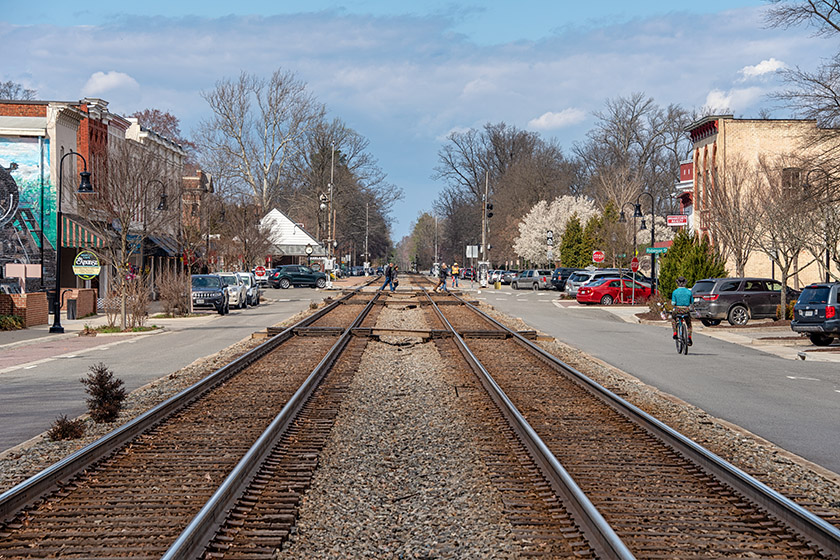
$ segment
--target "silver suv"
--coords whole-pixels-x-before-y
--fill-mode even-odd
[[[572,298],[576,297],[578,289],[583,285],[595,280],[603,278],[613,277],[617,278],[619,274],[619,269],[615,268],[604,268],[602,269],[581,270],[571,274],[566,281],[565,288],[565,293]]]

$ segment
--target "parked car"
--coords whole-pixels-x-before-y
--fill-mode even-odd
[[[554,288],[560,291],[564,291],[567,280],[574,273],[583,270],[579,268],[559,267],[552,272],[551,283]]]
[[[230,306],[242,309],[247,307],[247,289],[238,275],[233,272],[223,272],[218,274],[222,279],[223,282],[227,287],[229,295]]]
[[[250,272],[238,272],[237,274],[245,286],[246,296],[246,305],[255,306],[259,305],[261,294],[261,288],[254,274]]]
[[[529,269],[521,272],[510,282],[513,289],[525,288],[534,290],[547,289],[551,289],[551,277],[552,271],[545,269]]]
[[[615,278],[608,277],[595,280],[582,286],[577,290],[576,299],[579,303],[589,304],[596,303],[603,305],[611,305],[616,302],[625,303],[645,301],[650,298],[651,292],[650,286],[646,286],[639,282],[635,282],[628,278]]]
[[[840,282],[812,284],[804,288],[795,304],[791,328],[794,332],[807,333],[812,343],[818,346],[828,346],[836,338],[840,338]]]
[[[460,278],[466,280],[475,280],[475,270],[469,267],[461,268],[460,274]]]
[[[322,288],[326,287],[326,274],[322,272],[316,272],[307,266],[299,265],[285,265],[280,267],[270,278],[270,283],[273,288],[279,288],[286,289],[292,286],[308,286]]]
[[[500,278],[501,283],[506,285],[511,284],[512,280],[518,275],[520,271],[516,270],[509,270],[503,272]]]
[[[500,270],[490,270],[488,274],[488,282],[493,283],[500,282],[502,274],[506,271]]]
[[[215,309],[221,315],[229,313],[229,298],[228,291],[221,277],[214,274],[191,275],[191,292],[193,309],[210,307]]]
[[[610,277],[616,278],[619,274],[619,269],[615,268],[604,268],[600,269],[594,268],[589,268],[572,273],[567,279],[565,286],[565,291],[568,296],[575,297],[579,288],[583,285],[598,279]]]
[[[707,326],[718,325],[724,318],[732,325],[745,325],[750,319],[767,318],[775,318],[781,299],[782,284],[775,280],[764,278],[750,278],[711,278],[697,281],[692,288],[693,298],[691,315]],[[800,295],[798,291],[787,288],[787,299],[792,302]]]

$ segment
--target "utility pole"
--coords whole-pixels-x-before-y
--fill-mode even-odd
[[[368,238],[369,240],[369,201],[366,204],[366,219],[365,242],[365,263],[364,265],[366,268],[369,267]]]

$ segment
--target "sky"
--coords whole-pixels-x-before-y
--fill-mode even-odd
[[[439,153],[449,133],[501,122],[540,134],[546,140],[556,139],[567,155],[585,137],[608,100],[642,91],[664,107],[674,102],[690,110],[706,107],[754,118],[763,108],[779,119],[792,116],[789,110],[775,106],[766,95],[783,86],[778,72],[786,68],[813,69],[837,50],[831,38],[816,37],[809,28],[769,29],[763,17],[768,5],[764,0],[655,1],[485,0],[398,2],[391,0],[355,0],[351,3],[328,0],[218,1],[169,0],[65,2],[0,0],[1,81],[13,80],[37,91],[39,99],[76,100],[89,96],[105,99],[114,113],[127,114],[150,107],[169,111],[179,117],[186,135],[210,112],[200,92],[210,90],[219,79],[237,77],[242,71],[266,77],[279,68],[294,72],[328,111],[369,140],[369,149],[390,182],[405,193],[394,209],[393,241],[407,235],[420,213],[429,210],[443,184],[434,178]]]

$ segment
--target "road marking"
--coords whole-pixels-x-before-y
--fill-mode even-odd
[[[28,366],[26,366],[22,369],[33,369],[39,367],[36,365],[32,365]]]
[[[820,379],[816,378],[807,377],[789,376],[785,376],[789,379],[794,380],[802,380],[817,381],[821,381]]]

